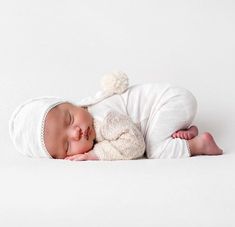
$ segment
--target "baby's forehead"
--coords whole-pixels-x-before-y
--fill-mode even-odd
[[[59,108],[59,109],[73,106],[73,104],[69,102],[66,102],[58,104],[55,108]]]
[[[60,117],[62,112],[67,109],[67,105],[64,103],[60,104],[59,104],[51,109],[46,115],[46,119],[45,117],[46,122],[51,121],[51,119],[54,119]]]
[[[60,112],[68,109],[69,108],[70,108],[74,105],[68,102],[63,102],[65,103],[61,103],[52,108],[48,113],[53,112]]]

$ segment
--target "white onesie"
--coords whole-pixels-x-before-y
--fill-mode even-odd
[[[177,130],[189,127],[195,116],[197,109],[197,103],[195,98],[190,91],[184,88],[164,83],[153,83],[149,84],[143,84],[131,86],[122,94],[118,95],[116,94],[88,107],[88,110],[96,120],[102,121],[110,111],[116,111],[122,114],[129,116],[142,132],[146,145],[146,154],[148,158],[178,158],[189,157],[190,155],[187,141],[178,138],[174,139],[170,136]]]

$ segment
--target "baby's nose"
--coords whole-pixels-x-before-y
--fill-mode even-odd
[[[78,127],[75,127],[73,134],[73,138],[76,140],[80,140],[81,136],[82,136],[82,132],[81,128],[77,126]]]

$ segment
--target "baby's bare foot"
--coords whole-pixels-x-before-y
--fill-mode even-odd
[[[213,137],[210,133],[206,132],[201,135],[200,135],[202,142],[203,146],[202,147],[203,154],[208,155],[221,155],[223,152],[223,150],[219,148],[215,142]]]
[[[192,139],[196,136],[198,135],[198,128],[195,126],[191,126],[190,128],[182,130],[179,130],[172,134],[173,139],[174,138],[178,138],[188,140]]]

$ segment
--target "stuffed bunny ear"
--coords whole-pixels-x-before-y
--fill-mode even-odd
[[[114,71],[111,73],[106,74],[102,77],[101,82],[101,87],[103,91],[109,92],[115,94],[120,94],[122,93],[127,89],[129,85],[129,81],[127,76],[124,72],[118,71]]]

